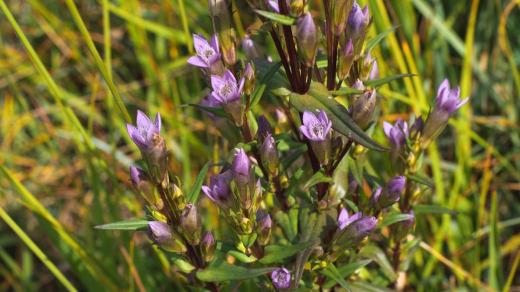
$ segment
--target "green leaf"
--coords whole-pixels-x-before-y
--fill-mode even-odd
[[[430,188],[434,188],[434,183],[431,179],[417,175],[406,175],[407,178],[418,183],[429,187]]]
[[[294,229],[290,219],[289,218],[288,214],[281,211],[278,211],[275,215],[275,219],[278,225],[281,227],[289,241],[290,241],[294,240],[297,234],[297,228],[295,231]]]
[[[187,196],[188,202],[192,203],[196,203],[200,195],[201,186],[208,171],[210,166],[210,162],[207,162],[203,167],[199,173],[192,188],[189,192]]]
[[[111,230],[139,230],[144,228],[148,226],[148,221],[143,219],[132,219],[128,220],[111,223],[95,226],[96,229]]]
[[[333,178],[325,175],[322,171],[318,171],[310,178],[304,186],[303,189],[308,189],[313,186],[320,183],[327,182],[332,182],[333,180]]]
[[[416,214],[449,214],[453,215],[458,213],[457,212],[448,208],[442,206],[436,205],[426,205],[418,204],[413,207],[415,215]]]
[[[332,122],[332,127],[337,131],[358,143],[370,149],[378,151],[387,151],[387,149],[377,143],[368,136],[352,119],[346,108],[331,97],[323,84],[315,82],[312,82],[309,92],[307,94],[303,95],[292,93],[290,97],[290,102],[298,111],[314,111],[320,109],[324,110],[329,118]]]
[[[233,280],[241,280],[254,278],[265,274],[273,271],[276,268],[270,267],[266,268],[248,269],[244,267],[236,265],[231,265],[221,260],[218,264],[212,265],[205,269],[197,272],[196,275],[199,280],[207,282],[217,282]]]
[[[184,260],[182,256],[178,254],[175,254],[172,258],[173,263],[179,268],[179,270],[185,273],[189,273],[193,271],[195,268],[193,265],[188,262]]]
[[[253,108],[260,100],[271,80],[279,70],[281,66],[281,62],[280,62],[273,64],[267,73],[262,77],[261,81],[256,83],[256,86],[254,91],[252,94],[251,99],[251,103],[250,107]]]
[[[373,261],[371,260],[363,260],[356,262],[347,264],[339,268],[337,268],[338,274],[340,275],[342,279],[346,278],[361,268]],[[329,289],[333,287],[336,282],[333,278],[332,280],[327,281],[324,286],[324,288]]]
[[[264,17],[278,23],[285,25],[290,25],[294,24],[295,20],[294,18],[276,13],[262,10],[254,10],[255,12]]]
[[[224,117],[224,118],[228,117],[227,113],[224,110],[224,109],[217,107],[211,107],[205,106],[198,104],[188,104],[183,106],[191,106],[196,108],[210,113],[220,117]]]
[[[395,75],[383,78],[370,80],[365,82],[365,85],[368,87],[378,87],[391,82],[395,80],[402,79],[402,78],[415,76],[417,74],[397,74],[399,75]]]
[[[258,261],[263,264],[279,263],[283,263],[284,259],[288,258],[309,247],[317,242],[311,240],[311,241],[304,242],[293,245],[286,246],[280,245],[270,245],[265,248],[265,256]]]
[[[391,33],[395,31],[398,26],[394,26],[394,27],[382,32],[377,35],[372,39],[367,42],[366,48],[366,52],[370,52],[377,44]]]
[[[414,217],[413,215],[400,213],[390,213],[384,217],[380,225],[379,226],[380,228],[388,226],[399,222],[408,220]]]
[[[374,245],[370,244],[362,248],[359,254],[360,256],[372,259],[374,261],[380,266],[382,272],[393,282],[396,278],[396,274],[385,253],[378,247]]]
[[[343,277],[332,263],[329,263],[326,268],[320,271],[321,273],[339,284],[345,289],[348,291],[351,291],[350,288],[349,284],[345,281]]]
[[[227,254],[232,256],[241,262],[246,263],[251,263],[257,261],[257,258],[253,256],[249,256],[239,251],[233,250],[231,250],[227,252]]]

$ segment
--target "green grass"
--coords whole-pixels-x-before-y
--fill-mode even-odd
[[[149,244],[144,234],[97,230],[93,226],[143,215],[142,202],[130,190],[127,168],[139,155],[126,133],[124,124],[132,119],[137,108],[153,113],[159,111],[163,118],[164,135],[174,157],[174,167],[187,191],[207,161],[219,161],[231,146],[215,138],[216,128],[197,111],[182,105],[198,102],[206,94],[204,82],[197,71],[186,65],[186,59],[192,53],[191,33],[211,34],[211,25],[205,1],[110,1],[0,0],[0,218],[0,290],[7,290],[97,290],[150,290],[181,289],[182,281],[169,266],[167,257]],[[393,82],[379,91],[383,95],[380,122],[406,116],[408,112],[427,113],[436,87],[445,76],[460,84],[463,96],[471,96],[470,106],[466,106],[436,143],[430,147],[425,169],[435,183],[435,191],[425,194],[422,200],[458,211],[455,215],[429,214],[418,217],[416,236],[420,244],[412,259],[407,281],[418,291],[461,288],[505,291],[520,285],[518,266],[520,259],[519,215],[520,211],[520,79],[518,71],[520,60],[520,1],[369,0],[374,20],[371,36],[398,26],[373,52],[380,61],[381,76],[416,72],[415,77]],[[216,209],[203,202],[213,223],[217,224]]]

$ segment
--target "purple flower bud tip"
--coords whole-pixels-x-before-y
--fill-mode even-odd
[[[303,115],[303,124],[300,128],[301,133],[308,139],[312,141],[324,141],[327,139],[332,126],[332,122],[328,118],[324,110],[320,110],[317,115],[309,111],[305,111]]]
[[[372,80],[379,78],[379,73],[378,64],[376,60],[374,60],[371,70],[369,74],[369,79]]]
[[[171,230],[168,224],[165,223],[160,221],[149,221],[148,224],[149,233],[150,233],[152,240],[158,244],[161,244],[166,242],[171,239],[173,235],[172,234]]]
[[[371,199],[372,197],[373,202],[378,202],[379,200],[383,189],[381,187],[377,187],[372,193]]]
[[[201,245],[205,245],[210,246],[214,244],[215,242],[214,236],[213,236],[212,232],[208,231],[206,232],[205,232],[202,238]]]
[[[400,147],[406,144],[406,140],[409,134],[407,121],[399,120],[393,125],[387,122],[384,122],[383,126],[384,132],[387,137],[394,146],[399,147]]]
[[[222,173],[211,177],[209,186],[202,186],[202,190],[212,201],[221,206],[225,206],[228,204],[231,197],[230,194],[230,189],[229,184],[232,178],[232,174],[230,170]]]
[[[348,215],[348,211],[344,208],[342,208],[338,217],[338,225],[340,230],[342,230],[348,226],[352,223],[358,220],[362,217],[362,214],[359,212],[356,213],[351,216]]]
[[[370,18],[368,8],[368,6],[365,6],[362,10],[361,8],[357,2],[354,2],[353,6],[350,12],[348,22],[349,27],[353,34],[356,35],[363,30],[364,30],[369,23]]]
[[[373,216],[366,216],[368,217],[363,217],[360,219],[356,221],[358,229],[359,234],[363,236],[363,237],[368,235],[375,228],[377,224],[377,218]]]
[[[244,77],[247,79],[252,79],[254,77],[255,73],[253,67],[251,63],[248,63],[245,68],[244,71]]]
[[[223,76],[213,75],[211,77],[211,83],[213,90],[211,95],[215,102],[220,105],[224,105],[240,99],[241,94],[243,90],[245,79],[241,78],[239,84],[231,71],[227,70],[226,71]]]
[[[248,182],[249,180],[251,165],[250,160],[243,148],[239,148],[237,152],[232,163],[232,170],[234,178],[240,183],[244,184]]]
[[[218,41],[218,39],[216,35],[213,36],[210,43],[200,35],[194,34],[193,37],[194,46],[196,53],[196,55],[189,58],[188,63],[195,66],[203,68],[210,68],[214,64],[219,61],[221,56]]]
[[[242,41],[242,48],[248,58],[248,59],[252,59],[260,57],[260,54],[254,42],[249,35],[245,35],[245,36]]]
[[[266,213],[262,214],[264,215],[259,216],[258,221],[258,225],[261,230],[268,229],[270,229],[272,226],[272,221],[270,215]]]
[[[130,168],[130,174],[131,180],[134,186],[138,186],[141,182],[142,181],[147,179],[147,175],[145,171],[139,168],[132,166]]]
[[[271,273],[271,277],[273,285],[278,289],[286,289],[290,288],[291,284],[291,273],[287,269],[282,267],[275,270]]]
[[[274,12],[279,13],[280,13],[279,4],[278,5],[278,0],[268,0],[268,5]]]
[[[345,47],[344,48],[343,52],[344,56],[352,56],[354,54],[354,50],[353,43],[351,38],[349,38],[347,43]]]
[[[156,114],[155,121],[153,122],[142,112],[139,109],[137,113],[136,126],[127,123],[127,131],[131,138],[137,146],[141,149],[145,149],[148,147],[152,146],[153,139],[155,135],[159,135],[161,127],[161,118],[159,113]]]
[[[397,200],[403,192],[405,188],[406,184],[406,177],[404,176],[397,176],[395,177],[394,177],[388,182],[387,187],[389,195],[393,198],[393,197],[397,197]]]
[[[435,110],[439,110],[439,111],[447,113],[449,115],[453,114],[455,111],[468,102],[469,98],[468,97],[460,101],[460,88],[458,87],[450,88],[450,85],[448,79],[445,79],[441,84],[438,89],[436,100],[436,105]]]
[[[267,135],[272,133],[274,131],[273,130],[269,122],[265,116],[262,115],[258,117],[257,121],[258,127],[257,136],[259,141],[263,141]]]
[[[308,12],[302,15],[298,20],[296,24],[296,38],[298,42],[298,46],[300,51],[303,58],[306,63],[307,67],[312,67],[314,64],[317,48],[318,40],[317,33],[317,29],[311,14],[312,13]]]

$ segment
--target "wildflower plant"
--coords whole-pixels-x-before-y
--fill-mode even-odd
[[[169,255],[177,272],[187,285],[216,291],[241,285],[279,290],[332,288],[338,286],[348,289],[359,285],[396,287],[398,277],[406,271],[410,255],[418,243],[412,234],[415,221],[414,207],[422,201],[430,185],[427,178],[421,177],[421,163],[425,148],[441,133],[450,118],[468,99],[461,100],[459,88],[451,88],[447,79],[440,84],[435,104],[428,115],[408,121],[378,122],[378,87],[407,75],[379,77],[378,62],[370,51],[385,34],[370,37],[369,29],[372,21],[369,9],[352,0],[324,0],[322,4],[300,0],[247,0],[249,31],[238,41],[225,1],[209,1],[217,33],[207,38],[195,33],[193,40],[196,54],[187,61],[205,77],[209,94],[197,106],[217,125],[222,137],[234,146],[227,159],[213,165],[218,171],[208,176],[208,165],[201,171],[194,186],[187,192],[169,166],[170,155],[161,132],[161,119],[158,113],[154,122],[139,110],[135,127],[128,124],[128,133],[141,152],[145,168],[130,168],[130,175],[135,191],[145,199],[147,215],[145,225],[151,241]],[[232,236],[215,236],[225,234],[215,226],[203,223],[200,201],[206,199],[218,210],[223,222],[231,231]],[[277,55],[267,56],[254,39],[263,37],[274,45]],[[368,159],[387,160],[391,168],[368,169],[364,162]],[[373,133],[385,133],[387,141],[377,142],[371,137]],[[237,141],[231,133],[241,133]]]

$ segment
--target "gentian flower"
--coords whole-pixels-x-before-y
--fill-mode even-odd
[[[447,124],[450,117],[462,106],[468,102],[469,98],[460,99],[460,88],[458,87],[451,88],[448,79],[445,79],[441,84],[438,89],[436,100],[436,104],[425,123],[421,138],[423,146],[428,145],[430,141],[437,137]]]
[[[250,182],[251,166],[250,160],[243,148],[239,148],[233,160],[231,169],[232,171],[233,177],[237,184],[242,186],[246,185]]]
[[[395,176],[388,181],[384,189],[378,188],[372,196],[372,201],[375,207],[382,209],[390,206],[399,200],[405,190],[406,184],[406,176]]]
[[[315,58],[317,50],[318,40],[317,29],[311,14],[309,11],[298,18],[296,25],[296,39],[298,44],[298,48],[302,56],[305,63],[308,68],[312,68],[314,65]]]
[[[274,12],[279,13],[280,13],[279,4],[278,5],[278,0],[268,0],[267,3],[270,9],[272,9]]]
[[[332,122],[328,118],[326,112],[322,110],[320,110],[317,115],[311,112],[307,111],[303,112],[303,124],[300,128],[301,133],[308,139],[312,141],[323,141],[327,140],[332,126]]]
[[[221,61],[221,55],[219,47],[218,38],[216,35],[212,36],[210,43],[200,35],[194,34],[193,37],[194,46],[196,53],[196,55],[189,58],[188,63],[195,66],[203,68],[210,68],[216,64]]]
[[[291,273],[287,269],[282,267],[275,270],[271,273],[271,279],[273,284],[276,289],[286,289],[290,288],[291,284]]]
[[[408,125],[406,121],[401,120],[397,120],[395,124],[393,125],[385,121],[383,125],[383,129],[385,134],[395,148],[399,149],[406,144],[406,140],[409,134]]]
[[[354,222],[362,217],[362,213],[360,212],[358,212],[350,216],[349,217],[348,211],[344,208],[342,208],[338,217],[338,226],[340,230],[342,230]]]
[[[137,127],[133,125],[127,123],[127,129],[128,133],[135,144],[142,150],[146,150],[154,146],[154,139],[160,135],[161,125],[161,118],[159,113],[156,114],[155,120],[153,123],[142,111],[138,110],[137,115],[136,123]]]
[[[223,76],[211,75],[211,83],[213,90],[211,95],[217,104],[224,105],[240,99],[244,84],[245,80],[242,77],[238,83],[236,79],[232,72],[227,69]]]
[[[211,177],[209,186],[202,186],[202,190],[205,194],[209,198],[214,202],[221,207],[226,208],[229,206],[231,198],[231,192],[229,184],[232,179],[232,174],[231,169],[220,174]]]
[[[368,25],[370,21],[370,17],[369,13],[368,6],[366,6],[362,9],[356,1],[355,1],[350,12],[347,25],[347,35],[352,38],[354,45],[355,50],[355,54],[359,54],[361,51],[362,45],[364,41]]]
[[[266,213],[260,211],[258,212],[257,213],[257,230],[259,243],[262,245],[266,245],[269,243],[271,232],[272,225],[272,221],[270,215]]]
[[[332,126],[332,122],[328,118],[324,110],[320,110],[317,115],[311,112],[305,111],[303,114],[303,124],[300,128],[300,132],[309,140],[312,148],[318,159],[322,165],[328,164],[331,150],[331,144],[330,133]]]
[[[335,251],[339,250],[357,245],[375,229],[377,222],[377,218],[372,216],[355,215],[359,213],[357,213],[352,216],[361,217],[351,222],[347,220],[342,221],[350,224],[346,224],[343,229],[340,228],[336,234],[337,242],[338,244],[334,246]]]

